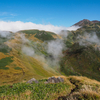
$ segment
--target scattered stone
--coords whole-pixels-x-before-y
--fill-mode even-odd
[[[57,78],[53,77],[49,77],[47,81],[43,83],[46,83],[44,84],[51,83],[55,83],[64,82],[64,79],[60,77]]]
[[[40,83],[34,78],[33,78],[28,81],[26,82],[32,84],[33,82],[38,83]]]

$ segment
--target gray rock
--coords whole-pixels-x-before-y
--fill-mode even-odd
[[[55,79],[55,83],[59,83],[60,82],[56,77]]]
[[[56,78],[60,81],[58,82],[64,82],[64,79],[60,77]]]
[[[54,77],[49,77],[47,81],[45,82],[48,83],[55,83],[64,82],[64,79],[60,77],[56,78]]]
[[[48,78],[47,82],[52,82],[52,77],[51,77],[49,78]]]
[[[52,78],[51,83],[55,83],[55,80],[53,79]]]
[[[33,78],[28,81],[26,82],[32,84],[33,82],[38,83],[40,83],[34,78]]]
[[[33,82],[38,83],[39,83],[37,80]]]

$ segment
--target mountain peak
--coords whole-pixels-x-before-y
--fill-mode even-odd
[[[92,24],[99,23],[100,23],[100,21],[96,20],[91,21],[87,19],[84,19],[80,21],[74,24],[74,25],[79,26],[83,26]]]
[[[80,20],[83,21],[91,21],[87,19],[82,19],[84,20]]]
[[[74,24],[74,25],[81,26],[85,26],[83,25],[87,24],[91,23],[91,21],[87,19],[84,19]]]

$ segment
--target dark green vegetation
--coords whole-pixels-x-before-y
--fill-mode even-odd
[[[36,30],[22,30],[24,31],[19,31],[25,33],[30,36],[31,35],[36,35],[34,36],[40,40],[45,41],[55,40],[54,39],[52,35],[57,35],[55,33],[51,32],[42,31]]]
[[[83,47],[78,48],[77,46],[77,49],[74,45],[75,48],[70,50],[68,50],[64,53],[65,55],[66,56],[62,59],[61,64],[61,71],[62,71],[67,75],[78,75],[87,76],[87,77],[95,79],[100,81],[100,69],[99,71],[100,66],[100,62],[99,58],[100,60],[100,55],[99,51],[95,51],[94,48],[90,47],[86,48],[85,47],[81,48]]]
[[[12,62],[13,62],[12,58],[14,57],[7,57],[0,60],[0,69],[4,69],[5,70],[9,69],[9,68],[5,66],[8,65]]]
[[[17,67],[13,68],[17,70],[21,70],[23,68]]]
[[[1,100],[4,98],[7,98],[7,100],[10,100],[8,99],[12,100],[16,99],[16,100],[20,99],[19,100],[25,99],[23,100],[50,100],[56,98],[60,95],[64,93],[64,91],[68,91],[68,90],[70,87],[70,85],[64,83],[52,84],[44,84],[44,81],[46,80],[41,80],[40,79],[39,84],[33,83],[34,84],[19,83],[11,85],[3,86],[0,87],[0,96]],[[26,93],[25,95],[24,93],[24,97],[22,97],[24,92],[25,93]],[[27,92],[28,90],[29,94],[28,95]]]

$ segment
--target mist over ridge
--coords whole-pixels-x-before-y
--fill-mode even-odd
[[[46,25],[42,24],[36,24],[31,22],[27,22],[15,21],[16,22],[8,21],[9,22],[4,21],[0,21],[0,31],[9,31],[16,32],[22,30],[36,29],[41,30],[49,31],[53,32],[58,33],[62,30],[76,30],[80,27],[78,26],[65,27],[59,26],[55,26],[50,24]]]

